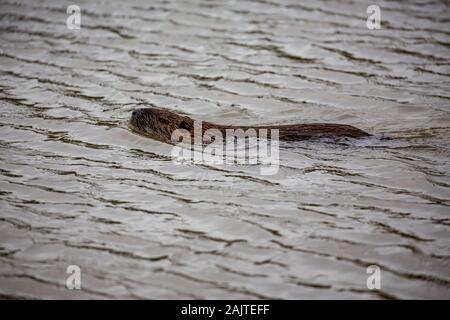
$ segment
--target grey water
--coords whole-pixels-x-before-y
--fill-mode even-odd
[[[0,298],[51,299],[264,299],[450,299],[450,7],[448,1],[376,1],[381,9],[381,30],[366,28],[367,10],[372,1],[334,0],[308,1],[283,0],[143,1],[77,1],[81,11],[81,30],[72,30],[66,26],[68,1],[38,1],[0,0]],[[172,146],[134,133],[126,125],[134,108],[161,107],[199,119],[236,125],[326,122],[349,124],[376,135],[372,138],[346,142],[307,141],[281,145],[278,174],[260,175],[260,165],[230,165],[220,168],[194,163],[175,163],[171,157]],[[80,266],[81,290],[66,289],[69,265]],[[369,291],[367,284],[369,265],[380,267],[381,289]]]

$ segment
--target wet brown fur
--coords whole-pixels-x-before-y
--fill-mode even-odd
[[[349,125],[326,123],[293,124],[283,125],[259,126],[241,126],[221,125],[209,122],[202,121],[202,137],[207,129],[218,129],[225,138],[226,134],[225,129],[241,129],[245,131],[249,129],[253,129],[257,130],[262,129],[279,129],[279,140],[284,141],[297,141],[306,140],[311,138],[330,137],[342,137],[359,138],[371,136],[371,135],[355,127]],[[177,129],[184,129],[190,132],[192,138],[194,133],[194,121],[191,117],[176,114],[167,110],[155,108],[145,108],[135,110],[132,114],[130,121],[130,125],[134,130],[159,140],[171,143],[171,134]]]

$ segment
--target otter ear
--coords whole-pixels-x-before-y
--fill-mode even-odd
[[[182,129],[190,130],[191,128],[191,126],[188,121],[184,120],[179,124],[179,128]]]

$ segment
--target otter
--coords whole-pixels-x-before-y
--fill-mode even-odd
[[[204,121],[202,123],[202,136],[209,129],[218,129],[225,138],[226,133],[225,129],[241,129],[245,131],[249,129],[266,129],[270,132],[271,129],[279,129],[279,141],[299,141],[313,138],[330,137],[339,137],[360,138],[372,136],[368,133],[355,127],[349,125],[328,123],[314,123],[258,126],[242,126],[222,125]],[[168,143],[172,143],[171,138],[173,132],[177,129],[185,129],[194,137],[194,120],[190,117],[177,114],[167,110],[156,108],[142,108],[133,110],[129,124],[132,129],[137,132]]]

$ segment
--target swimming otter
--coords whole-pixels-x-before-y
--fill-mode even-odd
[[[257,130],[262,129],[279,129],[279,140],[286,141],[299,141],[317,137],[344,137],[359,138],[371,136],[369,134],[355,127],[349,125],[322,123],[296,124],[264,126],[241,126],[221,125],[204,121],[202,123],[202,137],[207,129],[218,129],[225,138],[225,129],[241,129],[245,131],[249,129],[253,129]],[[134,130],[162,141],[171,143],[171,136],[175,129],[184,129],[190,132],[192,138],[194,133],[194,120],[187,116],[183,116],[166,110],[155,108],[141,108],[133,111],[130,121],[130,127]]]

